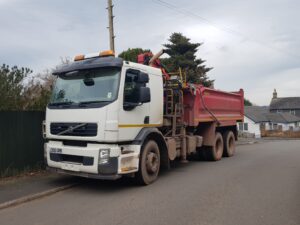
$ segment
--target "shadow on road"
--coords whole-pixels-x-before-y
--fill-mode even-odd
[[[153,186],[151,185],[156,185],[156,183],[168,178],[172,177],[172,175],[175,175],[179,173],[183,173],[187,172],[186,169],[189,169],[197,164],[201,164],[204,162],[194,162],[192,161],[188,163],[181,163],[178,161],[172,163],[170,170],[164,170],[160,171],[159,177],[157,181],[149,186],[145,186],[137,184],[134,179],[133,177],[127,177],[125,176],[117,180],[100,180],[84,178],[75,178],[78,182],[77,190],[88,192],[96,192],[101,193],[105,192],[106,193],[119,192],[124,190],[132,189],[147,188]]]

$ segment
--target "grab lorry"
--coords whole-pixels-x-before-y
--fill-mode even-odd
[[[161,169],[170,167],[170,163],[176,159],[186,163],[190,157],[197,154],[206,160],[217,161],[224,157],[234,156],[235,150],[235,142],[237,138],[237,122],[243,121],[244,111],[244,95],[242,89],[236,92],[226,92],[196,84],[187,83],[185,75],[182,71],[175,73],[168,73],[161,65],[159,58],[164,52],[162,51],[154,56],[150,53],[138,55],[138,63],[129,62],[114,56],[113,51],[106,51],[98,54],[76,56],[74,62],[62,66],[52,73],[57,77],[50,102],[46,110],[46,119],[44,125],[44,135],[45,139],[44,154],[48,169],[55,172],[98,179],[117,179],[123,176],[132,176],[138,183],[146,185],[155,181]]]

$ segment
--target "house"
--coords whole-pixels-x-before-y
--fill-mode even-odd
[[[252,106],[245,106],[245,109],[244,122],[238,124],[238,130],[241,132],[252,134],[257,138],[261,138],[261,128],[260,130],[261,124],[264,124],[268,122],[266,117],[264,115],[268,113],[269,111],[268,107]]]
[[[257,138],[261,137],[261,129],[268,130],[279,130],[283,131],[292,130],[298,130],[300,125],[300,118],[287,112],[283,112],[271,113],[269,107],[263,106],[264,107],[258,106],[245,106],[245,111],[244,122],[238,124],[238,131],[253,134]]]
[[[289,113],[296,116],[300,117],[300,97],[286,97],[278,98],[278,95],[276,90],[275,88],[273,95],[273,97],[270,104],[270,112],[273,113]]]
[[[300,130],[300,97],[288,97],[278,98],[278,95],[276,89],[274,89],[273,96],[269,107],[265,106],[262,107],[258,106],[245,106],[245,110],[244,123],[238,123],[238,130],[241,132],[252,134],[256,137],[261,137],[261,130],[278,130],[282,131],[293,130],[293,131]]]
[[[279,130],[283,131],[292,130],[298,130],[300,125],[300,118],[296,116],[286,112],[280,112],[276,113],[270,113],[266,114],[268,121],[264,126],[262,124],[261,128],[267,130]]]

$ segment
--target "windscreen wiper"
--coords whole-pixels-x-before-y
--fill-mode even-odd
[[[71,101],[67,102],[61,102],[51,103],[48,105],[53,106],[69,106],[75,103]]]
[[[82,101],[84,102],[79,102],[78,106],[79,104],[79,107],[85,107],[87,105],[91,104],[104,103],[111,102],[109,101]]]

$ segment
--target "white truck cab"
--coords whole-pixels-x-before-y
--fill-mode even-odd
[[[139,64],[125,61],[119,58],[115,58],[112,52],[106,52],[92,56],[86,57],[82,55],[75,58],[75,62],[60,67],[53,73],[57,78],[50,102],[47,107],[44,134],[46,140],[44,150],[46,162],[49,170],[60,173],[99,179],[117,179],[124,175],[131,176],[140,184],[146,185],[155,181],[161,168],[169,168],[172,161],[180,159],[182,163],[187,163],[187,156],[197,155],[205,160],[217,161],[224,157],[234,156],[237,137],[236,123],[243,120],[244,104],[244,97],[243,90],[236,92],[225,92],[208,88],[192,83],[187,84],[183,73],[167,73],[158,59],[165,51],[161,51],[157,54],[147,53],[143,54],[138,57]]]
[[[149,135],[155,136],[159,139],[163,138],[157,128],[161,127],[163,123],[163,80],[161,70],[156,68],[126,61],[112,56],[101,56],[103,57],[81,58],[70,64],[62,66],[53,73],[57,78],[50,102],[46,110],[45,133],[46,141],[44,151],[47,165],[50,170],[57,172],[80,176],[103,179],[116,179],[125,174],[133,174],[139,170],[139,158],[142,146]],[[160,160],[152,153],[153,165],[149,165],[154,173],[158,173],[159,168],[155,164],[155,160]]]

